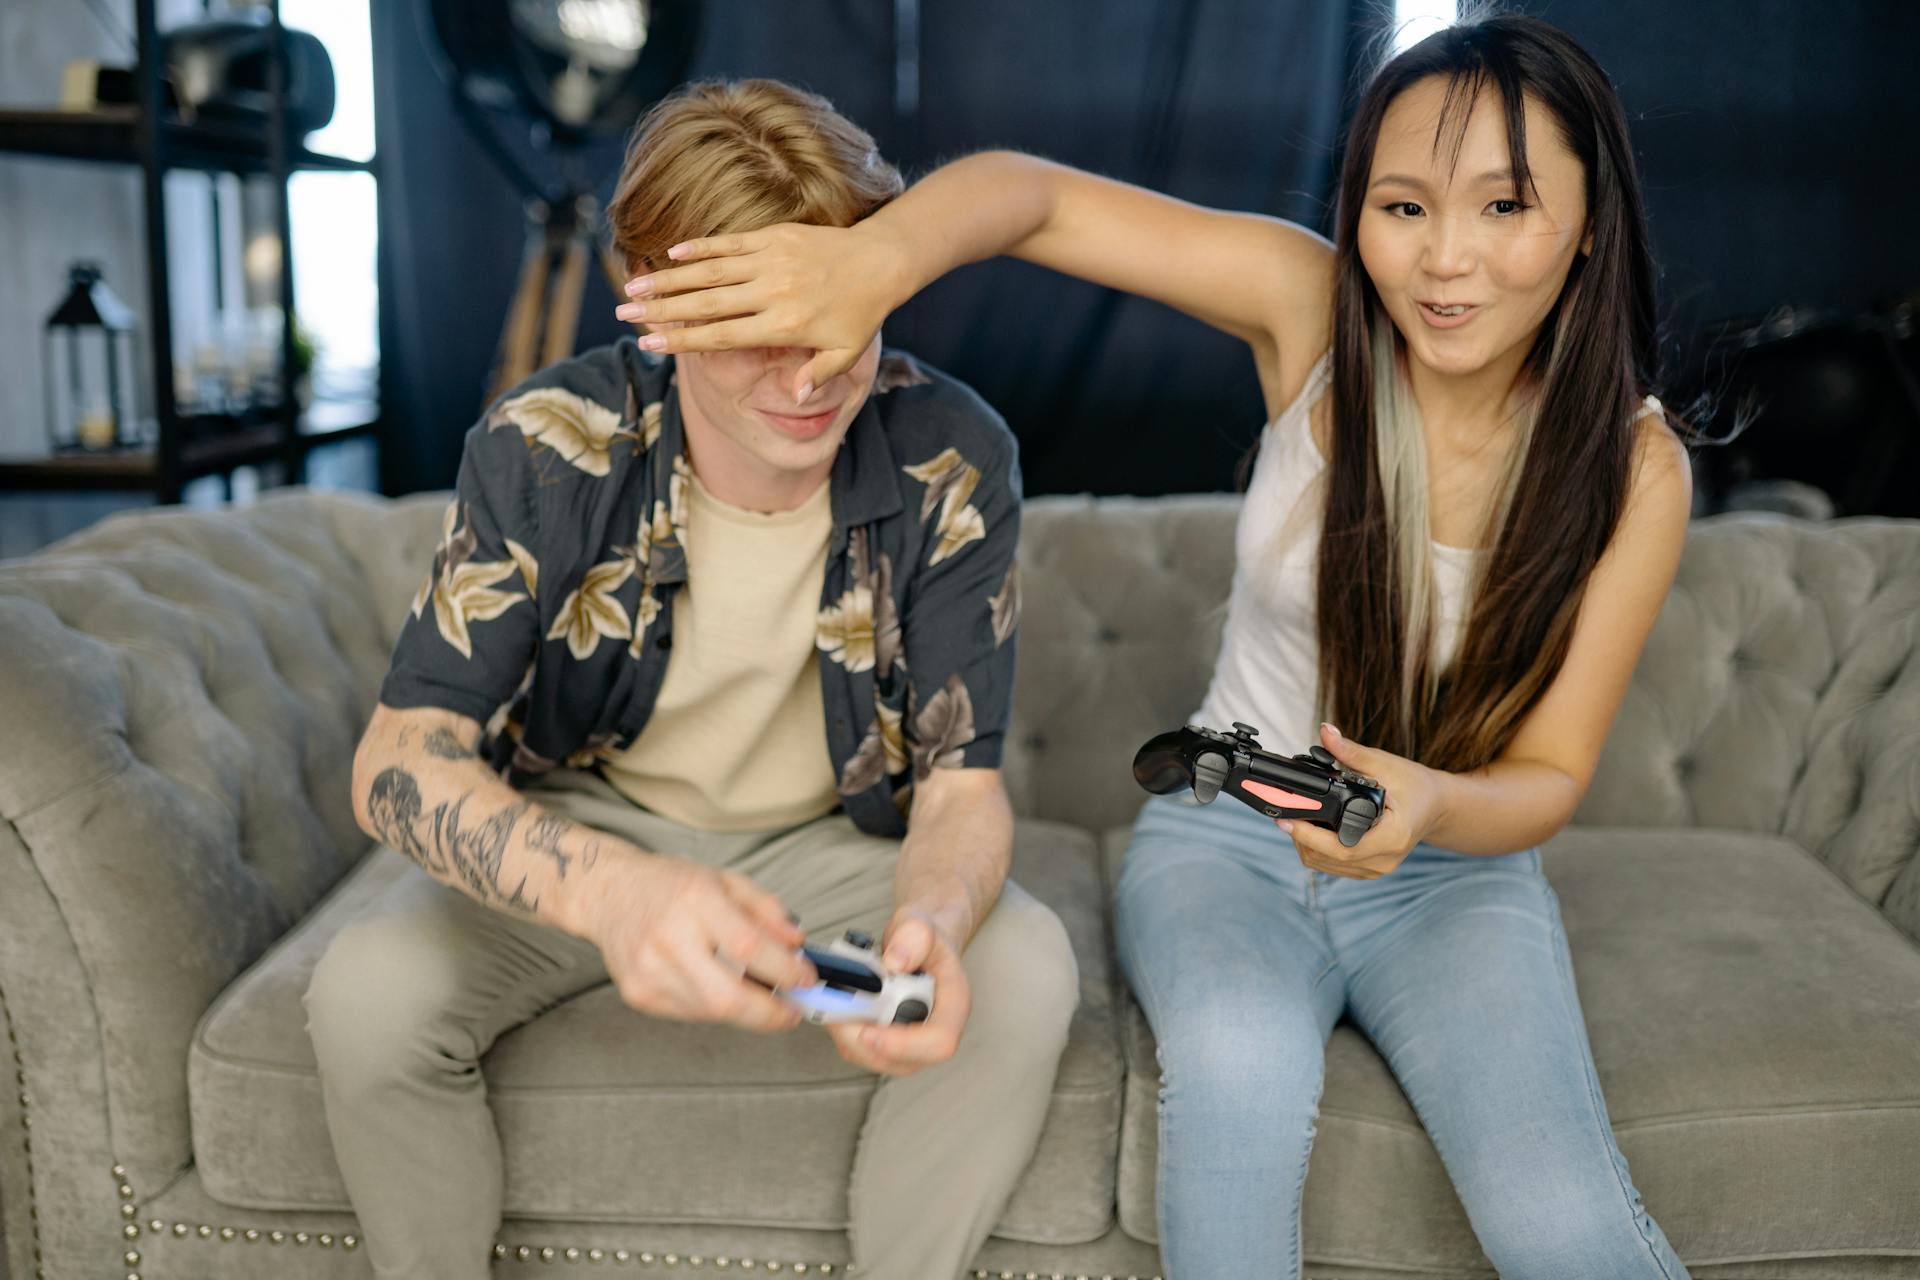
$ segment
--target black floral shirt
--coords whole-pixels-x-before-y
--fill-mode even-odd
[[[401,632],[379,699],[394,708],[439,706],[485,725],[485,755],[515,786],[559,765],[595,769],[643,733],[666,673],[675,593],[687,580],[685,505],[689,472],[671,358],[656,358],[627,337],[537,373],[493,406],[469,433],[438,551]],[[1021,494],[1015,442],[1001,418],[967,387],[896,352],[885,352],[871,395],[850,426],[829,478],[833,522],[817,625],[828,747],[845,810],[863,831],[903,834],[914,781],[935,768],[998,767],[1010,709],[1020,588],[1014,564]]]

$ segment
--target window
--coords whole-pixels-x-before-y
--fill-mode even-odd
[[[313,387],[317,399],[370,400],[377,396],[378,342],[376,263],[377,226],[376,185],[371,173],[305,172],[292,176],[289,191],[296,307],[301,327],[316,346]],[[356,160],[372,159],[375,150],[373,78],[368,4],[335,0],[282,0],[281,15],[285,25],[313,34],[326,46],[336,82],[336,105],[331,123],[306,138],[309,149]]]

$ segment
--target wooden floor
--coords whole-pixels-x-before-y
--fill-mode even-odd
[[[0,559],[28,555],[115,512],[153,506],[153,495],[136,493],[0,493]],[[351,440],[313,450],[307,460],[305,482],[310,488],[377,491],[377,446],[372,440]],[[258,492],[258,480],[249,468],[234,475],[231,488],[218,476],[205,477],[189,486],[183,497],[183,505],[212,509],[230,502],[245,504]]]

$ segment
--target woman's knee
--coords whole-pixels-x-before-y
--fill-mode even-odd
[[[1165,991],[1155,1028],[1157,1057],[1161,1071],[1160,1101],[1171,1122],[1242,1133],[1250,1139],[1289,1146],[1312,1129],[1324,1080],[1325,1049],[1310,1008],[1272,999],[1273,992],[1231,983],[1211,987],[1193,983],[1185,990]]]

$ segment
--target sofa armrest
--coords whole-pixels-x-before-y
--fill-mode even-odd
[[[350,814],[349,765],[391,644],[358,564],[338,547],[328,509],[305,494],[213,515],[171,508],[110,519],[37,556],[0,565],[0,642],[9,674],[0,686],[0,917],[0,991],[20,1050],[29,1110],[34,1160],[30,1189],[23,1160],[4,1164],[6,1215],[15,1222],[37,1203],[43,1247],[64,1247],[68,1207],[105,1200],[108,1225],[89,1223],[85,1240],[118,1239],[118,1185],[149,1197],[192,1160],[186,1089],[187,1050],[196,1024],[212,1001],[371,847]],[[104,1274],[118,1255],[60,1268],[47,1264],[48,1274]]]
[[[91,983],[56,903],[13,824],[0,822],[0,983],[0,1031],[5,1032],[4,1087],[0,1087],[0,1216],[12,1276],[113,1274],[123,1249],[103,1063],[103,1040]]]

